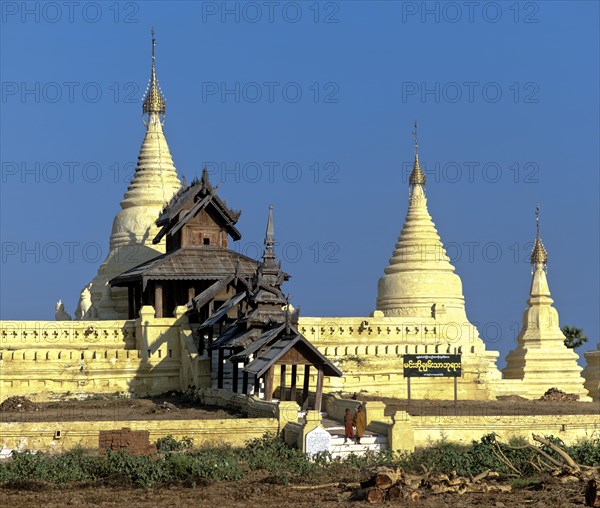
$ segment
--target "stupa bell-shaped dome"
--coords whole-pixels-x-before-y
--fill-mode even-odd
[[[155,48],[156,40],[152,33],[152,61],[150,81],[143,102],[143,113],[146,126],[146,133],[140,149],[135,173],[121,203],[121,209],[114,218],[110,240],[110,249],[108,255],[100,267],[97,276],[92,282],[92,302],[99,311],[100,318],[112,318],[116,316],[127,319],[127,291],[121,288],[112,288],[113,311],[109,316],[100,304],[106,282],[126,271],[165,252],[166,248],[164,239],[157,244],[151,243],[159,231],[155,223],[165,205],[180,188],[181,186],[163,130],[164,116],[166,112],[166,102],[158,84],[155,65]]]
[[[418,154],[418,144],[416,143],[414,167],[409,180],[410,190],[409,205],[404,225],[396,244],[384,276],[379,281],[378,287],[377,308],[388,316],[436,317],[436,313],[446,313],[450,316],[466,320],[461,281],[449,259],[427,208],[427,200],[425,190],[425,175],[420,165]]]

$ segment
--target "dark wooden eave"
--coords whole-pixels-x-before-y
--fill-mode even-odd
[[[294,326],[284,324],[275,328],[265,331],[244,350],[230,357],[228,361],[235,362],[247,361],[252,354],[256,356],[243,370],[252,375],[261,376],[285,354],[293,347],[302,347],[311,360],[312,365],[322,368],[325,376],[342,377],[343,373],[302,335]],[[228,343],[223,340],[223,344]]]
[[[142,282],[144,289],[149,280],[212,280],[217,281],[236,274],[241,278],[252,277],[256,272],[259,262],[234,251],[215,246],[197,246],[193,247],[187,247],[162,255],[129,270],[109,281],[111,286],[127,286],[136,282]]]
[[[276,329],[277,333],[269,333],[269,337],[265,342],[259,339],[243,352],[231,357],[230,361],[239,361],[248,357],[247,351],[258,342],[264,342],[256,353],[256,357],[242,369],[249,374],[259,377],[263,375],[285,355],[289,351],[293,348],[299,348],[303,349],[311,364],[323,370],[323,374],[327,376],[342,377],[343,373],[329,360],[321,353],[299,332],[294,327],[289,326],[289,334],[285,325]]]

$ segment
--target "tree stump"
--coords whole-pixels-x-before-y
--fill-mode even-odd
[[[382,490],[376,487],[372,487],[366,490],[366,499],[367,503],[372,504],[382,504],[384,499],[384,494]]]

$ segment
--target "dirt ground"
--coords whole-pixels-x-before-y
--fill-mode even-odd
[[[553,415],[596,414],[600,416],[600,402],[555,401],[543,400],[530,400],[517,396],[508,396],[501,400],[491,401],[457,400],[458,416],[478,416]],[[385,416],[391,416],[397,411],[405,411],[414,416],[454,416],[454,400],[410,400],[371,396],[361,394],[357,398],[362,401],[378,400],[386,403]]]
[[[188,420],[237,418],[241,416],[232,411],[220,407],[201,405],[186,398],[180,394],[172,394],[163,396],[144,398],[95,397],[84,400],[69,400],[56,402],[34,403],[30,401],[6,400],[0,407],[0,422],[27,422],[50,421],[54,422],[69,421],[91,421],[95,420],[108,421],[151,420]]]
[[[96,506],[177,507],[188,506],[261,508],[275,506],[279,508],[360,506],[365,503],[350,500],[351,491],[339,486],[303,489],[301,484],[283,486],[273,482],[273,477],[266,473],[251,473],[247,478],[233,482],[218,482],[210,485],[193,488],[176,487],[144,490],[122,486],[72,486],[63,488],[29,481],[0,487],[0,507],[28,507],[43,504],[45,508],[69,506]],[[0,406],[0,421],[136,420],[235,418],[241,416],[222,408],[200,405],[187,399],[179,393],[165,396],[140,399],[116,398],[112,397],[42,403],[15,400]],[[465,494],[447,494],[426,496],[418,502],[403,501],[400,505],[428,508],[451,506],[459,508],[479,506],[501,508],[524,507],[546,507],[571,508],[584,506],[583,495],[585,487],[583,483],[561,483],[557,478],[548,478],[534,490],[516,489],[509,493]],[[508,415],[583,414],[600,414],[600,403],[545,401],[530,401],[515,396],[498,401],[458,401],[457,407],[460,415]],[[411,401],[359,395],[360,401],[381,400],[387,404],[386,414],[390,415],[399,410],[408,410],[411,415],[454,415],[454,401]],[[329,482],[337,482],[340,478],[330,478]]]
[[[231,482],[220,482],[206,486],[191,488],[175,487],[149,490],[139,489],[100,487],[56,488],[32,484],[0,489],[0,506],[21,507],[39,506],[43,504],[44,508],[56,508],[66,506],[134,506],[141,508],[194,506],[199,507],[247,508],[276,506],[280,508],[321,507],[358,507],[367,503],[348,500],[352,492],[337,486],[304,490],[295,485],[282,486],[270,483],[271,478],[267,475],[255,474],[252,478]],[[508,493],[430,495],[417,502],[404,501],[394,505],[434,508],[449,506],[460,508],[477,506],[503,508],[531,507],[540,508],[572,508],[584,506],[584,483],[564,484],[550,478],[539,490],[514,490]]]
[[[19,408],[16,402],[0,404],[0,422],[67,421],[90,421],[94,420],[109,421],[182,419],[212,419],[235,418],[242,416],[230,410],[213,406],[204,406],[190,400],[181,394],[172,393],[162,396],[143,398],[94,397],[84,400],[70,400],[54,402],[34,403],[25,399]],[[540,400],[529,400],[516,396],[512,396],[496,401],[457,400],[458,414],[462,416],[539,415],[597,414],[600,420],[600,402],[591,403],[587,402]],[[397,411],[407,411],[414,416],[454,416],[454,401],[434,400],[405,400],[359,394],[358,399],[362,401],[379,400],[386,403],[385,415],[390,416]]]

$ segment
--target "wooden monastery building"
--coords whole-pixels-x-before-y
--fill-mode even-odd
[[[229,240],[238,241],[242,235],[235,226],[241,213],[229,209],[210,183],[205,168],[201,179],[178,191],[164,209],[156,222],[160,230],[152,242],[157,243],[166,237],[166,253],[128,270],[110,281],[111,287],[127,287],[129,318],[135,318],[144,304],[154,306],[156,318],[172,316],[176,307],[186,305],[190,321],[194,326],[199,351],[210,355],[213,383],[216,388],[226,388],[236,393],[251,394],[270,400],[276,395],[281,400],[294,400],[307,408],[312,374],[316,374],[315,409],[320,410],[324,376],[342,376],[341,371],[323,355],[297,330],[299,311],[293,312],[281,289],[282,284],[290,278],[276,261],[272,206],[269,212],[262,262],[255,260],[229,249]],[[277,375],[279,387],[273,386]]]

